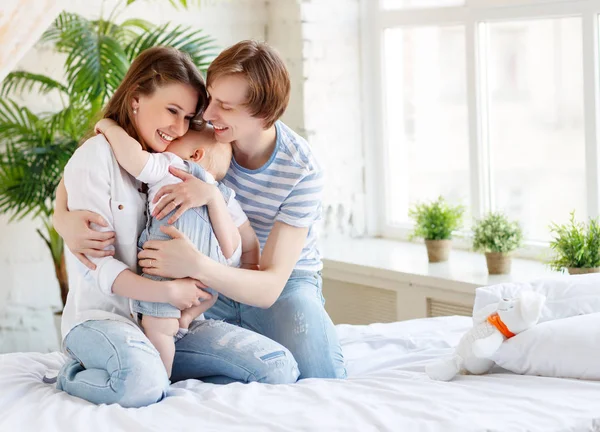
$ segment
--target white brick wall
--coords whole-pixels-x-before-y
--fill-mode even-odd
[[[289,105],[282,119],[287,125],[302,136],[306,136],[304,126],[304,81],[303,58],[303,46],[300,2],[296,0],[271,0],[268,5],[268,24],[266,34],[266,40],[270,45],[274,46],[283,57],[290,74],[291,84],[291,93]]]
[[[363,175],[364,167],[360,105],[360,39],[359,0],[273,0],[269,2],[269,25],[267,31],[268,42],[277,48],[284,58],[289,68],[292,81],[292,92],[290,105],[283,119],[288,125],[306,138],[317,153],[327,172],[327,180],[324,201],[324,221],[322,235],[339,234],[358,236],[365,234],[364,183]]]
[[[290,70],[292,89],[290,105],[283,119],[292,128],[307,138],[327,170],[327,183],[324,201],[325,220],[323,234],[363,235],[364,231],[364,189],[360,91],[359,0],[214,0],[205,2],[200,11],[176,12],[163,2],[141,3],[127,12],[127,16],[139,16],[159,23],[170,21],[198,26],[217,39],[222,48],[242,39],[253,38],[268,41],[282,54]],[[52,328],[51,307],[59,307],[60,301],[52,264],[45,246],[37,236],[33,222],[7,224],[7,218],[0,217],[0,352],[33,350],[48,351],[57,347],[53,334],[47,330]],[[19,64],[19,68],[47,73],[60,78],[62,60],[53,53],[37,49],[28,53]],[[101,0],[75,0],[68,9],[83,14],[93,13]],[[37,110],[49,110],[56,107],[56,101],[50,98],[40,99],[29,98],[27,102]]]
[[[362,143],[361,109],[359,0],[303,0],[302,5],[302,23],[304,68],[304,114],[306,135],[313,148],[319,153],[327,171],[327,180],[324,201],[325,222],[323,235],[340,234],[358,236],[365,233],[364,210],[364,161]]]

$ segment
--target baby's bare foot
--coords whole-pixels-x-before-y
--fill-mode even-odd
[[[179,328],[184,329],[188,329],[191,322],[199,315],[196,310],[195,312],[196,307],[191,307],[181,312],[181,316],[179,319]]]

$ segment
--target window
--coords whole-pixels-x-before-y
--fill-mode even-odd
[[[562,223],[568,221],[570,210],[576,210],[577,218],[586,218],[585,143],[583,121],[583,71],[581,18],[559,18],[528,21],[493,23],[486,25],[488,56],[486,67],[489,78],[487,95],[490,155],[492,178],[493,207],[520,221],[528,238],[535,240],[549,240],[548,227],[551,221]]]
[[[370,7],[369,36],[364,38],[365,50],[381,54],[364,56],[370,67],[365,66],[365,91],[381,109],[366,120],[372,123],[367,139],[376,142],[367,174],[371,185],[383,185],[383,190],[373,202],[378,219],[374,233],[389,237],[405,238],[411,226],[407,211],[413,203],[441,196],[469,207],[469,216],[479,217],[490,211],[501,210],[522,223],[528,243],[538,245],[549,240],[548,226],[551,222],[564,223],[574,209],[578,219],[599,216],[599,157],[596,120],[598,116],[597,47],[600,40],[600,3],[590,0],[417,0],[364,0]]]
[[[465,4],[465,0],[381,0],[382,7],[385,9],[402,9],[425,8],[435,8],[439,7],[460,6]]]
[[[469,166],[464,39],[464,27],[424,27],[406,29],[398,28],[386,30],[384,36],[385,52],[384,83],[386,91],[387,150],[389,167],[388,208],[388,219],[395,224],[406,222],[409,204],[422,199],[434,199],[441,194],[455,201],[469,202]]]

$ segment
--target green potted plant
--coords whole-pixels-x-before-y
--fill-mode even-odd
[[[41,218],[43,223],[39,233],[50,250],[60,288],[63,305],[66,301],[68,287],[62,240],[53,228],[52,218],[56,188],[62,176],[63,168],[80,142],[91,129],[102,109],[120,83],[133,59],[142,51],[155,45],[168,45],[187,52],[201,71],[205,71],[214,55],[214,40],[196,28],[166,24],[158,25],[139,19],[133,19],[117,22],[115,17],[136,0],[122,0],[106,18],[91,20],[76,14],[62,12],[43,36],[41,42],[52,44],[56,52],[64,54],[64,80],[56,80],[47,76],[18,70],[7,75],[0,89],[0,163],[0,213],[11,213],[11,220],[20,220],[27,216]],[[32,91],[42,96],[53,92],[61,96],[62,108],[56,112],[37,113],[13,101],[10,96]],[[171,5],[187,7],[187,0],[172,1]]]
[[[596,273],[600,272],[600,226],[597,218],[589,220],[588,224],[581,222],[575,221],[575,212],[573,211],[568,223],[559,225],[555,223],[551,223],[550,230],[554,237],[550,244],[551,249],[555,252],[554,258],[548,263],[552,269],[560,271],[567,270],[569,274],[575,274]]]
[[[425,239],[429,262],[433,263],[447,261],[449,256],[451,246],[452,232],[462,227],[463,216],[466,209],[461,205],[451,205],[441,196],[436,200],[424,203],[416,203],[409,211],[409,217],[413,219],[415,223],[414,229],[411,233],[409,238],[412,239],[417,237]]]
[[[489,275],[510,273],[512,260],[510,254],[519,247],[521,246],[523,237],[521,228],[518,222],[509,220],[507,216],[500,212],[493,212],[488,214],[480,220],[476,220],[473,229],[473,250],[485,253],[486,261]]]

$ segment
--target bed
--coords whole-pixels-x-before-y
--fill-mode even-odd
[[[139,431],[143,430],[160,431],[362,431],[600,431],[600,382],[516,375],[497,368],[487,376],[461,376],[449,383],[432,381],[424,374],[424,366],[430,360],[449,353],[460,337],[471,325],[471,318],[454,316],[363,326],[339,325],[338,330],[348,365],[349,378],[345,381],[325,380],[305,380],[292,385],[235,384],[220,386],[189,380],[172,385],[168,398],[155,405],[139,409],[124,409],[117,405],[97,406],[58,391],[40,381],[47,371],[58,369],[65,359],[60,353],[15,353],[0,356],[0,431]]]

